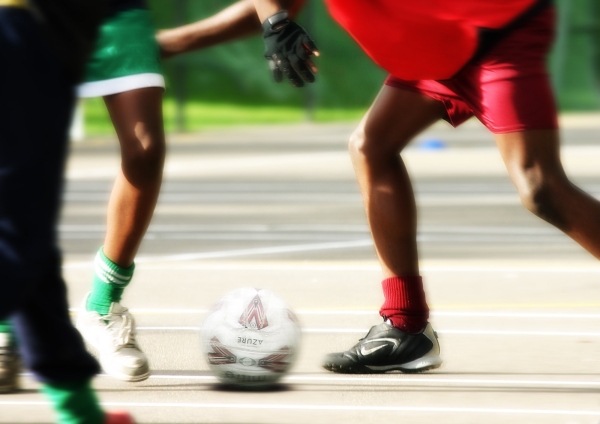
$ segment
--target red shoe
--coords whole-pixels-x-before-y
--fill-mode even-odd
[[[118,412],[107,412],[105,415],[105,420],[104,424],[135,424],[133,417],[127,412],[120,411]]]

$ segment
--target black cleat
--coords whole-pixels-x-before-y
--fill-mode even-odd
[[[421,333],[407,334],[385,322],[371,328],[367,335],[353,347],[345,352],[333,353],[326,355],[321,366],[330,371],[340,373],[354,373],[358,374],[375,373],[384,373],[390,371],[397,370],[407,373],[417,373],[437,368],[443,363],[439,355],[440,349],[436,334],[429,322]]]

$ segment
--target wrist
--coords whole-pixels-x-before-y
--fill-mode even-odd
[[[287,10],[280,10],[280,11],[272,15],[266,19],[262,24],[263,30],[277,30],[286,25],[289,21],[289,15]]]

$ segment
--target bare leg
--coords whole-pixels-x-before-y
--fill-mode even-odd
[[[597,258],[600,259],[600,202],[576,187],[568,179],[560,162],[558,130],[531,130],[527,131],[496,135],[496,141],[511,178],[517,188],[524,206],[534,214],[560,229]]]
[[[165,153],[165,145],[162,114],[162,97],[163,89],[154,87],[135,90],[104,97],[105,102],[119,139],[122,159],[121,170],[114,185],[108,206],[107,223],[107,232],[103,250],[107,257],[120,266],[126,268],[131,265],[154,212],[161,184]]]
[[[445,110],[440,102],[410,91],[384,86],[380,93],[352,136],[349,147],[353,164],[365,205],[367,217],[385,277],[409,275],[414,276],[419,275],[416,235],[417,222],[415,201],[411,183],[400,153],[416,134],[444,116]]]
[[[132,277],[134,270],[133,261],[153,214],[160,188],[165,154],[165,146],[162,116],[162,88],[153,87],[129,91],[105,97],[105,101],[121,145],[121,170],[117,177],[108,206],[106,239],[102,250],[98,252],[94,264],[95,271],[92,283],[92,290],[85,300],[85,309],[78,314],[77,327],[88,343],[97,350],[102,367],[108,374],[125,381],[142,381],[148,378],[150,371],[148,360],[137,344],[133,319],[127,309],[120,304],[122,294]]]
[[[415,201],[411,183],[400,153],[416,134],[444,116],[445,112],[442,103],[414,92],[391,87],[385,85],[350,140],[349,148],[365,206],[367,217],[385,278],[381,283],[385,300],[380,310],[384,322],[371,328],[366,336],[350,349],[326,355],[321,366],[330,371],[344,373],[379,373],[395,370],[407,372],[420,372],[439,367],[442,361],[436,335],[428,321],[429,312],[419,270],[416,237],[417,217]]]

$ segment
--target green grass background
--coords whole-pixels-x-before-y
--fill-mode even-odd
[[[304,107],[257,105],[189,101],[185,105],[186,125],[185,130],[191,132],[212,128],[236,125],[254,125],[274,123],[291,123],[307,121],[320,122],[353,121],[360,119],[365,112],[365,108],[327,108],[317,109],[309,116]],[[103,102],[100,98],[84,99],[81,103],[85,118],[85,132],[88,136],[113,134],[114,130]],[[176,123],[176,106],[173,99],[166,98],[163,105],[165,128],[166,132],[175,132],[177,128]]]

